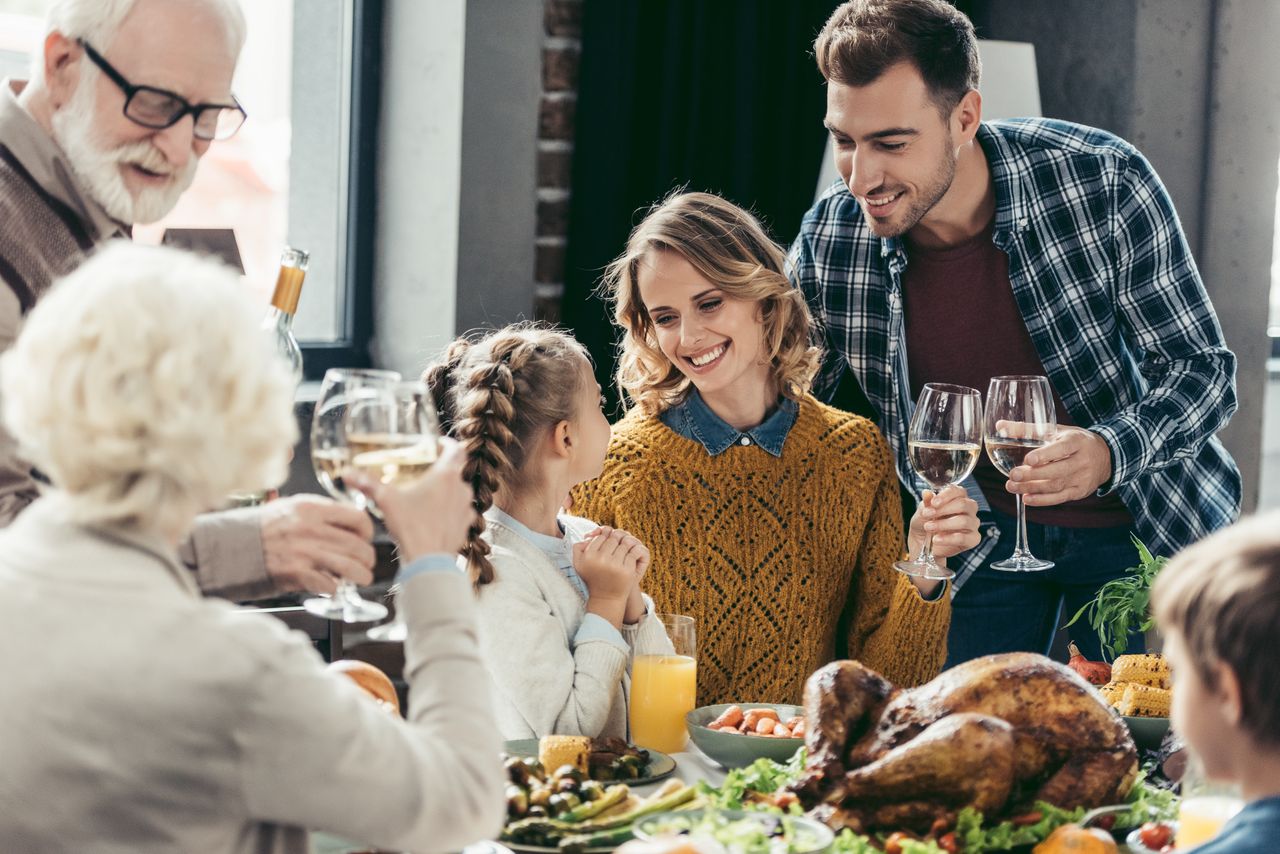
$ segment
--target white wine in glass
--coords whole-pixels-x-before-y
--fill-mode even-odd
[[[1021,465],[1030,452],[1045,445],[1056,434],[1056,415],[1052,391],[1047,378],[1043,376],[1001,376],[990,379],[985,412],[985,443],[988,456],[995,468],[1007,477],[1012,470]],[[1017,536],[1014,551],[1008,559],[993,562],[990,566],[994,569],[1012,572],[1042,571],[1054,567],[1054,562],[1037,558],[1028,550],[1024,500],[1021,493],[1016,493]]]
[[[950,485],[961,483],[971,473],[981,452],[982,432],[982,406],[980,392],[969,387],[929,382],[922,389],[909,426],[908,451],[913,469],[936,493]],[[937,562],[932,552],[932,535],[925,539],[915,559],[895,563],[895,568],[908,575],[930,579],[950,579],[956,574]]]
[[[320,485],[334,498],[367,509],[367,502],[362,492],[346,490],[341,473],[350,466],[351,450],[347,443],[346,415],[353,401],[393,394],[395,385],[402,378],[397,372],[353,369],[330,369],[326,373],[313,415],[311,433],[311,450],[313,467]],[[309,598],[302,603],[309,611],[323,617],[352,623],[373,622],[384,618],[388,612],[384,605],[363,599],[351,581],[340,580],[332,596]]]
[[[353,406],[348,416],[348,443],[352,456],[349,468],[362,472],[366,477],[387,484],[404,485],[423,476],[438,458],[440,430],[432,399],[426,386],[420,382],[402,382],[395,385],[392,400],[370,401]],[[372,641],[403,642],[407,636],[407,627],[398,613],[392,621],[370,629],[365,635]],[[371,504],[368,509],[376,514],[378,509]]]

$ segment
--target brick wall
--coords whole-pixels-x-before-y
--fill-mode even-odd
[[[557,322],[563,292],[575,116],[581,41],[582,0],[544,0],[544,22],[542,88],[537,149],[537,210],[535,288],[535,314],[538,319]]]

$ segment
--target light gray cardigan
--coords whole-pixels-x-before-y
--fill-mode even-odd
[[[505,739],[533,738],[549,734],[628,737],[627,705],[630,663],[635,654],[672,652],[671,645],[646,596],[647,616],[634,626],[624,626],[622,631],[629,653],[608,641],[591,639],[575,646],[574,637],[586,613],[583,598],[543,551],[497,519],[487,515],[485,538],[490,544],[495,581],[479,588],[480,647],[491,681],[498,725]],[[596,524],[580,517],[562,516],[567,536],[577,541]]]
[[[0,602],[4,615],[3,684],[0,688],[0,848],[7,852],[130,852],[222,852],[228,854],[308,852],[307,827],[396,851],[450,852],[497,833],[502,823],[505,774],[476,640],[474,595],[463,573],[427,572],[411,578],[399,595],[399,611],[409,625],[405,673],[412,691],[407,722],[382,711],[344,677],[328,672],[306,637],[274,619],[202,597],[191,574],[162,541],[119,532],[105,533],[70,523],[56,494],[36,501],[0,537]]]

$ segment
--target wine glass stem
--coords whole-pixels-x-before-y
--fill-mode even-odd
[[[1017,530],[1016,544],[1013,557],[1030,557],[1028,546],[1028,536],[1026,527],[1025,508],[1024,500],[1021,493],[1016,493]]]
[[[916,560],[917,563],[926,564],[931,564],[935,563],[932,546],[933,542],[933,533],[926,533]]]

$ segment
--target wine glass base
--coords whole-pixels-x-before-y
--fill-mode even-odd
[[[990,568],[1007,572],[1034,572],[1048,570],[1055,566],[1054,562],[1029,556],[1025,557],[1012,557],[1004,560],[991,563]]]
[[[302,605],[311,613],[327,619],[338,620],[348,623],[376,622],[385,618],[389,612],[387,608],[380,604],[357,598],[322,598],[318,597],[305,600]]]
[[[921,561],[898,561],[893,565],[896,570],[908,576],[934,580],[949,580],[955,578],[955,572],[936,563]]]
[[[407,638],[407,624],[398,618],[388,623],[371,628],[365,633],[367,638],[372,641],[381,642],[403,643]]]

